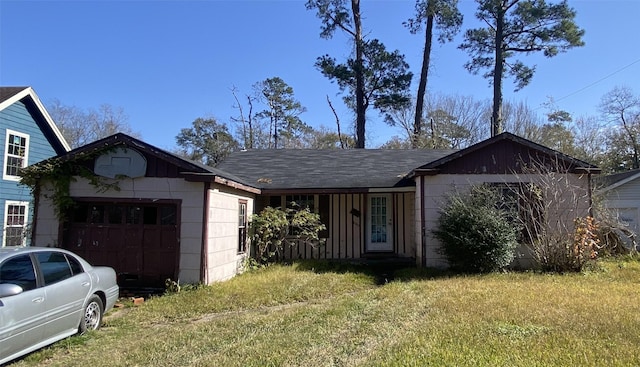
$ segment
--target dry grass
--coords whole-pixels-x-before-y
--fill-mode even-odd
[[[243,275],[228,282],[149,300],[142,307],[132,308],[122,317],[111,317],[101,331],[68,339],[18,362],[15,366],[335,366],[640,366],[640,261],[621,261],[604,262],[602,270],[581,274],[557,275],[530,273],[514,273],[477,276],[435,276],[414,269],[397,274],[395,281],[378,287],[373,276],[356,268],[319,269],[309,265],[278,266]]]

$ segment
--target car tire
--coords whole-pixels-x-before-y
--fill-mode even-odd
[[[83,310],[82,319],[81,317],[79,328],[79,333],[82,334],[88,331],[95,330],[99,328],[101,323],[104,310],[103,301],[96,295],[92,295],[89,299]]]

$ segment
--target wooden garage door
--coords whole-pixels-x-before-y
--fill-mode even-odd
[[[122,203],[78,202],[75,208],[68,215],[69,220],[64,224],[62,241],[63,247],[77,253],[94,265],[106,265],[114,268],[118,274],[120,286],[124,287],[145,286],[163,286],[167,278],[176,279],[179,260],[179,205],[175,203]]]

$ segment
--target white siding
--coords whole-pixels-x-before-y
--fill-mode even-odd
[[[625,183],[613,189],[607,191],[599,195],[599,198],[602,202],[603,208],[607,211],[606,215],[614,215],[620,222],[628,225],[630,230],[634,231],[636,234],[640,234],[640,226],[638,222],[640,219],[640,179],[636,179]]]
[[[445,205],[447,195],[456,191],[464,192],[471,186],[475,184],[488,183],[540,182],[540,176],[536,175],[437,175],[421,177],[425,180],[424,198],[420,199],[420,179],[417,180],[416,198],[423,202],[425,213],[425,221],[426,263],[427,267],[447,267],[447,261],[438,251],[440,244],[431,232],[435,229],[440,209]],[[588,214],[589,204],[587,196],[575,201],[568,191],[563,200],[556,215],[567,217],[571,220],[577,216],[584,216]],[[570,184],[586,194],[588,186],[587,177],[570,174],[568,178]],[[528,264],[530,260],[526,249],[520,249],[518,254],[523,265]],[[416,216],[417,220],[416,231],[416,237],[419,238],[420,228],[420,218],[419,207],[417,206]],[[418,245],[418,265],[422,254]]]
[[[168,199],[181,201],[180,240],[179,282],[184,283],[196,283],[200,281],[200,268],[202,233],[202,220],[204,191],[202,183],[188,182],[182,179],[162,178],[148,178],[122,179],[118,180],[119,191],[111,190],[100,192],[84,178],[76,177],[74,182],[70,183],[70,196],[77,198],[110,198],[127,200],[132,199]],[[43,186],[38,208],[38,219],[35,240],[36,244],[42,246],[57,244],[59,223],[54,211],[53,203],[47,197],[46,190]]]
[[[222,281],[232,277],[242,270],[242,264],[247,254],[238,253],[239,233],[238,229],[239,199],[247,200],[247,213],[253,213],[253,198],[246,196],[240,196],[238,192],[231,192],[224,187],[220,186],[215,186],[209,193],[210,200],[208,229],[207,233],[208,239],[208,283]]]

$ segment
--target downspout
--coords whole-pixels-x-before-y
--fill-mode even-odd
[[[424,195],[425,193],[425,189],[424,176],[420,176],[420,199],[419,203],[420,207],[420,221],[421,243],[421,247],[422,251],[421,256],[421,266],[426,268],[426,255],[425,226],[426,218],[424,205],[425,201]]]
[[[203,217],[202,228],[202,238],[200,275],[200,279],[203,284],[208,284],[208,253],[209,243],[208,236],[209,210],[210,194],[211,182],[204,182],[204,189],[203,212],[202,219]]]
[[[40,180],[38,180],[33,191],[33,199],[34,197],[33,206],[33,215],[31,219],[31,237],[30,241],[29,246],[34,246],[35,242],[36,234],[37,220],[36,220],[38,213],[38,207],[40,200],[39,201],[40,189]],[[60,227],[59,230],[60,232]]]

